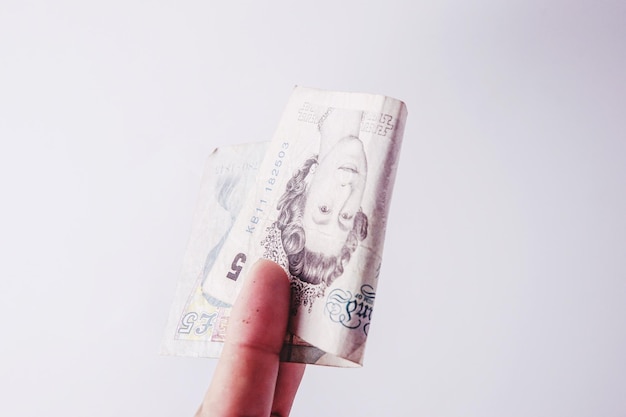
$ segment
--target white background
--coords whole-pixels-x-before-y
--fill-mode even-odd
[[[406,101],[409,113],[389,222],[375,313],[363,369],[308,368],[293,408],[292,416],[626,416],[626,4],[622,1],[408,1],[350,2],[74,1],[0,0],[0,416],[193,416],[211,378],[215,360],[158,356],[159,346],[185,252],[204,162],[216,146],[270,139],[294,85],[336,90],[386,94]]]

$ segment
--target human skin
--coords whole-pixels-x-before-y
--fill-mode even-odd
[[[284,417],[289,415],[296,393],[305,369],[305,364],[280,362],[279,357],[287,328],[290,303],[290,287],[287,275],[278,264],[267,260],[259,260],[252,268],[243,286],[240,294],[233,308],[224,347],[208,390],[195,417],[271,416]]]

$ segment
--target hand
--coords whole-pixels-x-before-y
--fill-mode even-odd
[[[305,364],[280,362],[279,355],[284,341],[288,320],[290,304],[290,286],[286,273],[278,264],[267,260],[260,260],[252,268],[233,308],[229,322],[225,344],[210,386],[195,417],[255,416],[264,417],[272,416],[283,417],[288,416],[305,368]]]

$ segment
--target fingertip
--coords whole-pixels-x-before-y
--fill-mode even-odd
[[[270,281],[274,280],[279,282],[281,281],[287,284],[289,283],[288,277],[284,269],[280,265],[273,261],[263,258],[259,258],[253,265],[250,272],[250,277],[263,277],[262,279]]]
[[[229,326],[229,338],[234,341],[270,346],[279,353],[286,332],[290,302],[290,284],[286,273],[281,266],[274,262],[266,259],[260,259],[254,263],[250,270],[239,296],[234,306]]]
[[[242,291],[246,293],[245,298],[249,296],[247,293],[252,292],[256,294],[255,296],[263,296],[267,295],[272,298],[272,302],[282,304],[289,304],[290,294],[290,288],[289,279],[284,269],[278,264],[270,260],[261,258],[254,263],[247,278]]]

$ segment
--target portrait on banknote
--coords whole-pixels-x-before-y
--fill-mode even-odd
[[[362,112],[330,107],[323,110],[316,125],[319,136],[319,151],[302,162],[289,179],[277,205],[278,218],[267,230],[267,235],[263,242],[265,249],[263,256],[285,266],[292,278],[292,311],[303,305],[311,309],[316,298],[324,297],[325,289],[340,276],[360,242],[368,236],[368,215],[360,208],[367,177],[367,157],[359,134],[362,116]]]

